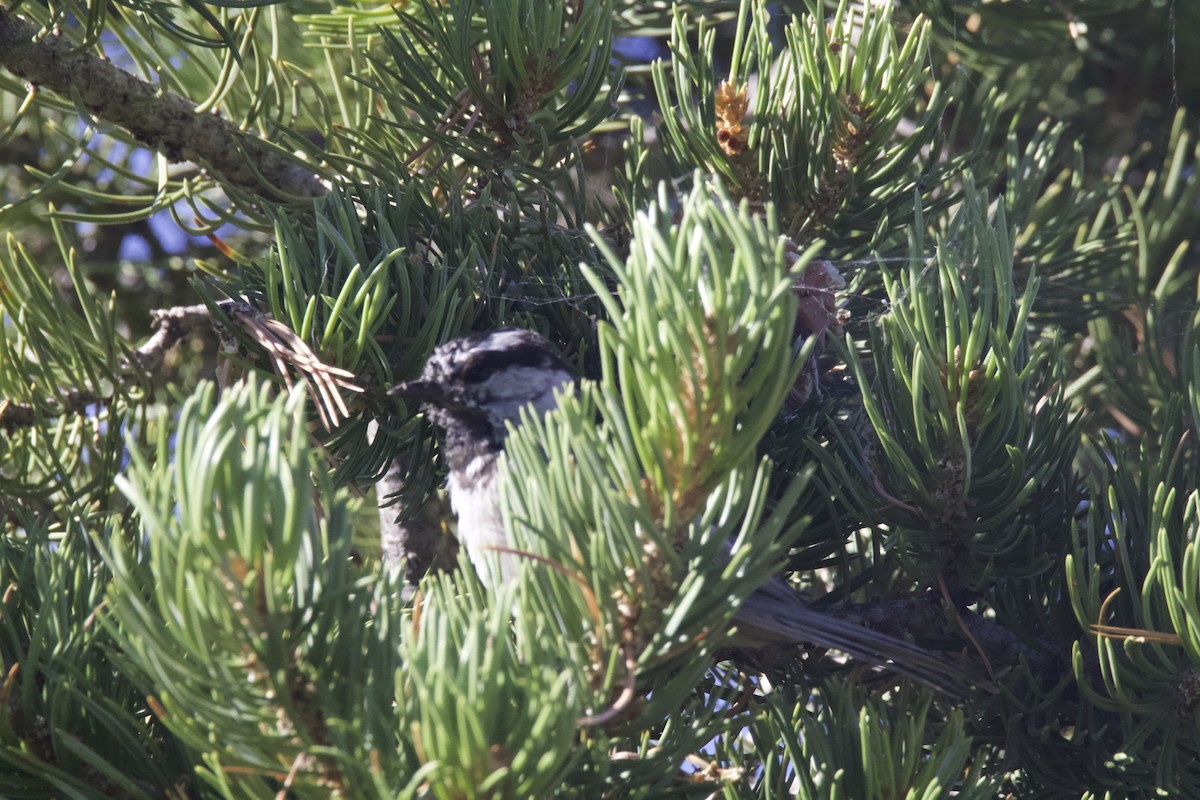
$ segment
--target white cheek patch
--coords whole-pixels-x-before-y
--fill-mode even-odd
[[[500,351],[526,344],[532,339],[537,340],[541,338],[524,330],[510,329],[492,332],[484,342],[485,349]]]
[[[490,412],[501,421],[519,421],[520,410],[531,403],[540,415],[556,407],[553,390],[573,384],[573,378],[563,370],[548,370],[544,368],[523,366],[513,366],[499,371],[489,378],[482,387],[487,396],[487,406]]]

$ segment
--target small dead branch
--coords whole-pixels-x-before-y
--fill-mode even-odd
[[[221,310],[269,355],[274,371],[283,378],[290,391],[295,385],[291,368],[295,369],[306,383],[322,426],[328,431],[351,415],[341,395],[339,389],[362,393],[363,388],[352,382],[353,373],[325,364],[299,335],[282,323],[272,318],[245,302],[228,301],[220,304]]]
[[[10,433],[17,429],[34,425],[39,419],[82,413],[90,406],[110,402],[123,390],[143,381],[162,367],[167,352],[186,337],[214,326],[209,308],[203,305],[191,305],[151,311],[155,331],[148,341],[124,359],[113,379],[115,385],[111,394],[105,397],[88,388],[66,388],[40,406],[0,398],[0,430]],[[353,373],[323,363],[303,339],[282,323],[269,317],[243,301],[226,301],[219,304],[220,309],[254,341],[266,351],[276,372],[282,376],[289,389],[294,387],[293,369],[305,380],[322,425],[329,430],[350,415],[339,390],[362,392],[363,388],[352,382]]]

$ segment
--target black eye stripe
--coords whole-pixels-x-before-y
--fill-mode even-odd
[[[465,363],[460,373],[464,380],[474,383],[482,383],[498,372],[513,367],[527,367],[541,369],[551,369],[566,370],[565,363],[539,343],[529,343],[474,354]]]

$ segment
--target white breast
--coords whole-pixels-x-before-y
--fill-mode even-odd
[[[458,537],[484,586],[496,586],[516,579],[516,566],[514,555],[497,551],[507,545],[500,508],[497,454],[476,457],[462,473],[452,472],[447,483],[452,507],[457,516]]]

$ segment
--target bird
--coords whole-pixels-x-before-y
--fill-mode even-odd
[[[447,487],[452,509],[457,517],[457,535],[482,583],[489,586],[516,579],[516,557],[496,551],[507,546],[500,506],[499,463],[507,436],[507,422],[517,422],[522,409],[530,405],[540,416],[558,406],[553,392],[574,385],[574,378],[567,365],[541,335],[523,329],[505,329],[459,337],[435,349],[419,379],[394,386],[388,393],[421,404],[427,417],[445,432],[443,454],[448,467]]]
[[[522,409],[531,408],[541,416],[557,407],[557,393],[571,391],[575,384],[573,373],[548,340],[533,331],[517,329],[504,329],[466,335],[443,344],[432,353],[420,378],[393,386],[388,393],[419,404],[428,418],[444,432],[443,454],[448,467],[447,488],[453,512],[457,515],[457,534],[484,586],[506,584],[516,579],[520,556],[509,549],[501,509],[500,461],[511,424],[519,423]],[[777,576],[748,596],[734,615],[733,649],[807,645],[839,651],[854,659],[914,678],[949,694],[957,694],[968,679],[962,671],[935,654],[909,642],[811,608],[785,580]]]

